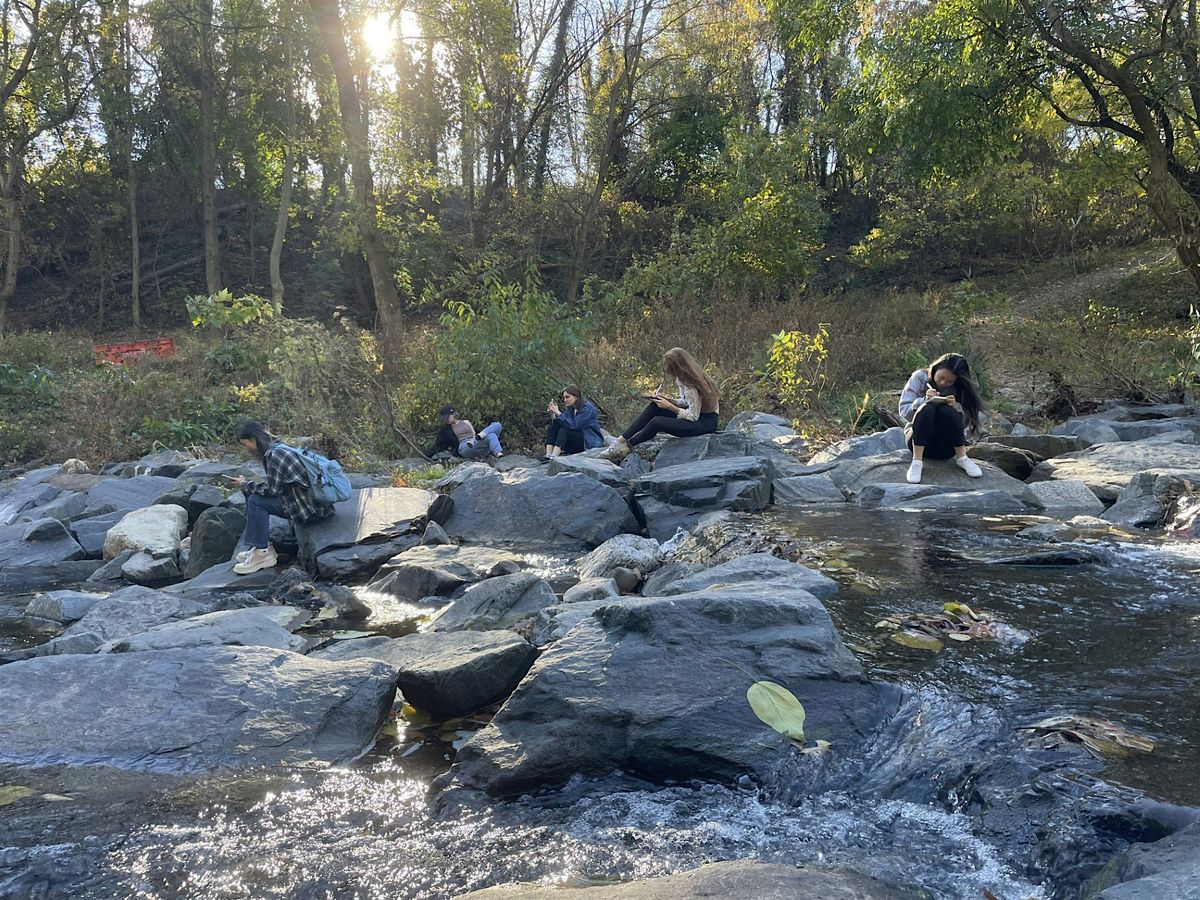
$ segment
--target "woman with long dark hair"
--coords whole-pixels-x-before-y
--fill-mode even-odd
[[[663,364],[666,375],[674,379],[678,390],[678,396],[673,400],[656,391],[645,410],[601,456],[614,460],[622,459],[634,447],[662,433],[681,437],[708,434],[716,431],[719,412],[719,393],[716,385],[699,364],[686,350],[676,347],[664,353]]]
[[[577,453],[603,446],[604,440],[599,424],[599,416],[596,406],[582,395],[580,388],[574,384],[568,384],[562,390],[560,396],[563,406],[559,407],[558,402],[551,402],[546,409],[552,420],[547,430],[545,454],[546,458]]]
[[[967,456],[967,438],[979,433],[982,402],[967,360],[957,353],[948,353],[936,359],[927,369],[919,369],[911,375],[902,393],[899,405],[899,414],[904,421],[907,443],[912,452],[912,460],[906,478],[909,483],[921,483],[924,459],[946,460],[952,458],[970,477],[977,478],[983,474],[978,464]]]
[[[246,497],[246,519],[243,540],[248,548],[238,559],[233,571],[241,576],[277,566],[276,551],[269,544],[269,520],[272,515],[303,524],[321,520],[333,512],[333,507],[316,499],[313,494],[307,470],[295,449],[279,441],[258,422],[248,421],[240,425],[237,432],[237,440],[248,452],[262,463],[266,476],[266,482],[239,482]]]

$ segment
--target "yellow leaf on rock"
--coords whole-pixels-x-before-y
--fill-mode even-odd
[[[758,718],[778,732],[799,741],[805,741],[803,729],[805,714],[802,704],[791,692],[779,685],[769,681],[759,681],[751,685],[747,692],[747,699],[752,709]]]

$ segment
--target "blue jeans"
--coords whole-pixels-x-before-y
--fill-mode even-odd
[[[271,515],[287,518],[281,498],[276,496],[265,496],[257,494],[249,494],[246,499],[246,521],[243,536],[243,540],[248,549],[265,549],[269,544],[269,519]]]
[[[498,456],[502,454],[502,448],[498,437],[502,430],[502,425],[498,422],[493,422],[478,433],[479,438],[486,441],[492,454]],[[459,444],[459,453],[461,454],[472,445],[473,441],[465,440]]]

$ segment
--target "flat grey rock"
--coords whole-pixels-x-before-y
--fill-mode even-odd
[[[1195,823],[1153,843],[1135,843],[1115,858],[1088,884],[1087,896],[1095,896],[1102,900],[1200,900],[1200,823]]]
[[[432,596],[447,597],[464,586],[495,576],[513,573],[525,567],[525,561],[519,556],[511,552],[484,547],[436,545],[413,547],[402,552],[383,565],[369,585],[370,589],[408,600],[417,600]]]
[[[562,603],[590,602],[617,598],[622,594],[614,578],[605,578],[589,578],[581,581],[564,592],[562,599]]]
[[[0,563],[7,568],[52,567],[65,562],[83,558],[86,552],[57,519],[45,519],[35,523],[20,523],[0,528]],[[30,535],[31,539],[26,539],[25,535]]]
[[[167,590],[171,594],[190,597],[204,597],[211,594],[235,591],[248,591],[252,592],[265,589],[274,581],[278,574],[277,569],[269,568],[247,575],[239,575],[233,571],[236,559],[210,567],[194,578],[170,586]]]
[[[1137,473],[1146,472],[1158,475],[1173,475],[1195,481],[1200,479],[1200,446],[1189,444],[1123,442],[1101,444],[1081,451],[1046,460],[1037,467],[1031,480],[1081,480],[1103,501],[1114,501]]]
[[[790,751],[790,740],[759,721],[744,696],[754,680],[770,680],[791,690],[806,705],[806,737],[829,740],[847,756],[889,716],[899,698],[896,690],[867,683],[857,660],[842,644],[824,606],[808,592],[774,582],[759,582],[672,596],[562,605],[560,614],[577,620],[564,635],[548,647],[489,725],[467,740],[449,774],[448,784],[507,798],[578,777],[599,777],[619,770],[657,783],[698,779],[732,783],[743,775],[768,780]]]
[[[254,646],[302,652],[308,648],[308,640],[291,632],[310,618],[310,612],[284,606],[272,606],[225,610],[202,614],[185,620],[165,623],[130,636],[109,641],[99,647],[97,651],[121,653],[223,645]]]
[[[968,455],[977,461],[986,461],[1007,474],[1021,481],[1025,481],[1042,458],[1029,451],[993,442],[972,444],[968,449]]]
[[[589,887],[526,884],[495,887],[460,895],[459,900],[699,900],[703,898],[726,898],[740,900],[900,900],[911,896],[909,892],[895,889],[880,881],[850,872],[764,863],[754,859],[709,863],[694,870],[653,878]]]
[[[654,471],[710,459],[733,457],[743,457],[751,455],[751,438],[741,431],[727,431],[693,437],[669,438],[655,457]]]
[[[775,505],[783,507],[817,504],[846,503],[846,496],[826,473],[781,478],[773,482],[773,500]]]
[[[984,514],[1018,514],[1028,510],[1030,505],[1007,491],[996,489],[987,490],[955,491],[933,494],[904,502],[897,507],[907,510],[953,512]]]
[[[81,618],[103,599],[106,595],[72,590],[56,590],[42,593],[35,597],[25,609],[25,615],[54,621],[64,624],[69,624]]]
[[[106,478],[96,483],[88,492],[88,509],[110,507],[115,510],[126,512],[154,505],[163,496],[176,487],[176,481],[172,478],[148,475],[140,475],[128,478]]]
[[[85,511],[87,503],[87,493],[82,491],[75,491],[59,494],[56,498],[47,503],[36,507],[36,511],[39,516],[53,518],[66,522]]]
[[[1030,492],[1046,514],[1060,518],[1069,518],[1076,515],[1098,516],[1104,512],[1105,506],[1083,481],[1062,480],[1035,482],[1029,486]]]
[[[926,460],[923,469],[921,486],[935,486],[955,491],[977,491],[1002,490],[1028,503],[1027,486],[990,463],[978,462],[983,474],[982,478],[970,478],[954,461]],[[869,486],[877,484],[905,484],[907,471],[911,461],[911,454],[906,450],[882,455],[849,460],[830,470],[829,474],[833,481],[853,498]]]
[[[442,632],[469,630],[485,631],[511,627],[538,614],[543,609],[558,603],[558,598],[547,581],[531,573],[521,572],[515,574],[489,578],[469,587],[432,621],[433,631]]]
[[[643,583],[641,587],[641,594],[646,597],[663,595],[670,592],[671,587],[679,581],[703,570],[703,566],[696,562],[680,560],[671,560],[652,573]]]
[[[182,620],[211,611],[211,604],[173,596],[146,587],[132,586],[115,592],[97,603],[80,619],[66,629],[62,635],[34,648],[34,655],[48,655],[92,653],[103,643],[132,635],[160,624]]]
[[[51,501],[58,495],[59,489],[46,483],[59,471],[58,465],[33,470],[6,484],[0,486],[0,526],[14,524],[25,510]]]
[[[868,508],[896,508],[918,499],[952,491],[952,489],[936,484],[910,484],[906,482],[897,483],[877,483],[866,485],[855,496],[855,503]]]
[[[414,488],[377,487],[355,490],[349,500],[335,505],[333,515],[317,523],[296,528],[301,561],[310,572],[315,571],[315,563],[321,554],[333,549],[374,542],[383,542],[412,531],[417,522],[425,519],[436,496],[433,492]]]
[[[113,559],[100,565],[92,574],[86,579],[90,582],[102,583],[102,582],[123,580],[122,571],[125,564],[135,555],[136,551],[126,550]]]
[[[0,566],[0,591],[16,593],[51,589],[61,586],[78,584],[87,580],[103,563],[99,560],[73,560],[49,566]]]
[[[98,558],[102,556],[104,544],[108,531],[123,519],[128,510],[116,510],[106,513],[75,519],[70,523],[70,528],[75,538],[89,557]]]
[[[453,489],[453,510],[443,525],[449,537],[463,541],[484,545],[531,548],[552,547],[556,549],[595,547],[619,533],[638,531],[638,526],[626,501],[618,491],[588,476],[569,472],[551,477],[536,470],[522,469],[501,475],[494,472],[489,476],[472,477]]]
[[[127,654],[103,654],[45,657],[0,666],[0,749],[0,763],[27,766],[103,766],[161,772],[195,772],[268,766],[330,764],[351,761],[371,747],[396,690],[392,668],[376,661],[326,662],[283,651],[258,648],[206,647]]]
[[[643,578],[662,563],[662,551],[658,540],[630,534],[622,534],[610,539],[579,560],[578,567],[580,579],[609,578],[616,568],[626,568],[634,570]]]
[[[1019,434],[1014,430],[1014,434],[991,436],[991,441],[1031,452],[1043,459],[1050,458],[1085,449],[1085,442],[1074,435],[1061,435],[1032,433],[1028,434]]]
[[[510,631],[479,631],[473,632],[414,634],[394,639],[343,642],[336,652],[339,659],[361,658],[382,660],[394,669],[400,690],[407,702],[440,720],[464,715],[506,698],[529,669],[538,653],[525,639]]]
[[[409,533],[379,542],[361,544],[328,550],[320,554],[316,560],[316,575],[321,578],[339,581],[348,581],[369,577],[375,574],[382,565],[399,554],[417,545],[420,539],[416,533]],[[434,523],[430,523],[431,527],[439,527]]]
[[[756,553],[737,558],[677,579],[671,583],[658,589],[658,595],[665,596],[702,591],[715,587],[768,581],[786,583],[789,587],[803,590],[820,599],[830,597],[840,589],[837,582],[806,566],[778,558],[768,553]],[[650,596],[643,590],[643,595]]]
[[[821,464],[877,456],[906,448],[903,428],[895,427],[881,432],[853,437],[838,442],[812,456],[809,460],[809,464]]]
[[[138,551],[125,562],[121,569],[122,578],[134,584],[155,587],[179,582],[183,577],[174,556],[156,557],[145,551]]]
[[[665,503],[648,494],[635,495],[634,501],[642,512],[650,537],[661,542],[669,541],[681,529],[686,532],[690,532],[704,516],[708,514],[708,510],[677,506],[669,503]]]
[[[549,460],[546,467],[547,473],[551,476],[567,473],[581,474],[595,479],[621,492],[628,493],[630,477],[626,471],[616,464],[608,460],[585,456],[581,453],[563,456],[558,456]]]
[[[724,431],[729,432],[748,432],[758,425],[771,425],[790,428],[791,424],[790,420],[780,416],[763,412],[749,411],[735,414],[726,424]]]
[[[771,497],[770,470],[765,460],[760,457],[717,457],[663,468],[656,462],[653,473],[638,478],[634,483],[636,492],[647,494],[664,503],[678,507],[708,510],[730,509],[744,511],[756,511],[768,505]]]
[[[186,508],[172,504],[157,504],[152,506],[128,511],[120,521],[107,531],[103,548],[103,556],[107,561],[127,549],[146,551],[152,556],[161,557],[177,552],[180,544],[188,529],[188,516]]]

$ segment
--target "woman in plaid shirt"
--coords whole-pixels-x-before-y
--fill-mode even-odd
[[[237,439],[250,453],[262,462],[266,475],[266,482],[242,482],[241,488],[246,497],[246,521],[243,539],[249,549],[240,555],[233,571],[241,576],[277,566],[277,555],[269,543],[269,519],[272,515],[285,518],[295,523],[306,524],[324,519],[334,511],[332,506],[318,501],[314,497],[305,467],[295,449],[279,441],[257,422],[245,422],[238,428]]]

